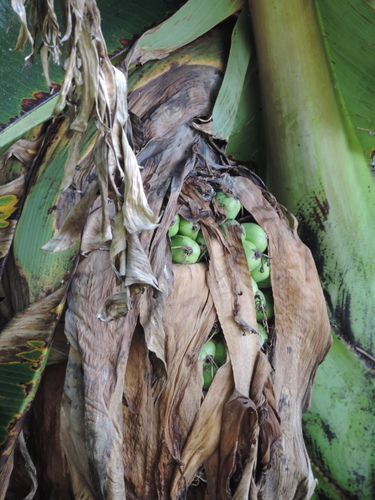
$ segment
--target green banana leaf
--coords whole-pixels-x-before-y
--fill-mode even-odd
[[[373,110],[375,99],[375,75],[374,71],[375,33],[374,27],[375,17],[374,4],[373,0],[363,1],[353,0],[324,2],[320,0],[316,0],[315,3],[330,66],[335,82],[337,95],[341,101],[354,132],[358,139],[366,159],[369,165],[375,146],[375,116]]]
[[[204,2],[200,0],[189,0],[170,18],[155,29],[144,34],[137,43],[138,48],[147,55],[142,54],[142,63],[151,58],[156,59],[163,57],[172,51],[189,43],[208,31],[212,28],[231,15],[237,12],[243,4],[243,0],[208,0]]]
[[[217,137],[227,141],[233,130],[233,127],[245,79],[253,51],[251,33],[248,29],[250,22],[249,14],[247,6],[243,6],[237,22],[233,30],[231,47],[227,64],[226,73],[214,106],[212,114],[213,126],[213,133]]]
[[[59,128],[58,139],[45,146],[43,152],[35,161],[35,167],[32,173],[33,186],[28,190],[21,214],[14,233],[12,259],[7,261],[5,269],[8,290],[4,301],[14,316],[1,331],[0,343],[1,402],[0,409],[0,497],[2,498],[7,488],[15,444],[37,389],[46,364],[56,326],[64,307],[66,287],[74,267],[79,247],[79,241],[67,251],[54,254],[41,250],[41,246],[51,237],[59,223],[59,201],[61,197],[60,186],[69,146],[69,139],[66,125]],[[19,166],[13,162],[13,169],[18,170]]]
[[[26,53],[15,51],[16,44],[19,30],[19,21],[13,10],[9,0],[0,0],[0,56],[2,62],[0,66],[0,79],[1,83],[0,92],[0,100],[2,104],[0,108],[0,132],[3,132],[7,127],[21,116],[31,111],[40,103],[50,98],[50,93],[47,87],[39,58],[36,58],[35,63],[27,69],[23,69]],[[51,79],[56,85],[56,90],[63,77],[61,68],[56,65],[51,65]],[[30,45],[25,49],[30,52]]]
[[[312,500],[317,500],[321,499],[328,500],[348,500],[352,498],[347,495],[336,485],[332,482],[330,478],[325,476],[325,475],[322,471],[312,464],[312,468],[315,478],[318,482],[318,486],[316,492],[312,495]]]
[[[38,301],[34,302],[31,306],[16,314],[2,331],[0,339],[0,365],[1,387],[0,428],[0,497],[3,498],[9,479],[13,457],[14,447],[25,420],[27,413],[34,398],[47,361],[53,335],[64,305],[65,286],[59,288],[53,293]]]
[[[250,2],[259,65],[267,146],[267,182],[270,189],[285,206],[297,215],[300,222],[300,234],[313,251],[326,297],[333,328],[341,340],[335,342],[317,375],[312,400],[312,411],[306,415],[306,439],[310,444],[310,456],[344,495],[365,499],[371,499],[375,466],[375,451],[367,444],[373,440],[374,419],[373,412],[373,384],[374,325],[372,307],[375,295],[375,265],[372,255],[375,233],[373,223],[375,212],[375,187],[368,153],[371,145],[364,129],[371,129],[373,121],[374,81],[373,63],[374,59],[375,12],[370,3],[355,0],[307,3],[296,1]],[[342,400],[343,394],[350,394],[350,415],[347,401]],[[341,345],[349,340],[353,349]],[[349,17],[353,32],[347,31]],[[341,349],[348,349],[344,360]],[[359,54],[354,58],[354,45]]]
[[[229,137],[226,151],[228,155],[242,162],[255,161],[253,168],[257,167],[261,173],[265,160],[265,151],[264,136],[261,121],[260,91],[258,73],[258,68],[256,59],[256,55],[253,51],[246,74],[244,83],[242,87],[234,121],[232,127],[231,133]]]
[[[329,34],[323,37],[324,27],[318,24],[312,4],[309,11],[312,17],[309,30],[302,34],[304,9],[289,18],[276,11],[275,17],[268,22],[252,18],[258,37],[257,41],[268,143],[267,183],[275,194],[302,222],[301,233],[314,253],[333,322],[340,333],[370,354],[374,356],[373,315],[367,300],[375,295],[375,263],[371,255],[375,235],[371,229],[375,213],[375,186],[370,166],[370,157],[366,157],[357,136],[358,126],[354,126],[335,75],[338,76],[339,60],[330,65],[325,53],[323,43]],[[367,59],[373,59],[375,12],[369,4],[357,2],[367,6],[368,26],[368,30],[361,31],[362,45],[368,47]],[[293,43],[291,36],[278,39],[273,33],[273,24],[288,22],[294,36]],[[374,102],[374,73],[368,75],[369,92],[366,98],[369,103]],[[355,67],[348,54],[341,62],[354,73]],[[355,83],[346,77],[346,85],[356,89]],[[357,13],[353,10],[351,21],[354,25]],[[285,65],[285,59],[293,61],[293,65]],[[361,235],[360,240],[353,238],[353,234]],[[372,115],[370,105],[366,115]],[[343,2],[337,2],[341,9]]]
[[[227,154],[241,161],[253,160],[262,163],[264,155],[264,144],[261,125],[260,91],[257,74],[257,64],[252,32],[249,28],[251,20],[248,8],[245,3],[232,34],[232,41],[225,76],[212,112],[212,126],[214,135],[227,141]]]
[[[319,471],[324,471],[324,477],[329,478],[331,484],[336,485],[343,494],[349,495],[353,498],[368,499],[372,498],[375,481],[374,454],[373,444],[375,433],[373,411],[373,404],[375,396],[375,379],[372,373],[363,361],[359,359],[357,353],[335,335],[329,358],[321,366],[314,385],[311,409],[304,416],[305,432],[305,440],[314,464]],[[325,485],[323,477],[317,488],[317,498]]]

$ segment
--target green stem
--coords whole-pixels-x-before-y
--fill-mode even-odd
[[[265,1],[249,0],[259,64],[266,132],[268,144],[267,156],[268,187],[280,201],[296,214],[301,223],[301,236],[313,251],[333,321],[338,331],[374,356],[373,315],[368,305],[370,297],[375,297],[375,261],[372,256],[375,235],[372,229],[375,218],[375,186],[371,171],[357,140],[335,86],[325,53],[322,37],[313,2],[298,0],[271,0]]]
[[[375,261],[373,257],[375,209],[375,186],[370,167],[362,152],[327,60],[322,34],[312,0],[249,0],[257,53],[262,94],[265,130],[267,139],[267,164],[268,186],[280,202],[297,215],[300,222],[301,236],[313,251],[331,315],[332,326],[336,331],[373,356],[374,350],[374,323],[372,307],[375,295]],[[335,342],[322,367],[318,370],[312,398],[312,410],[306,414],[306,434],[312,458],[319,463],[325,475],[340,489],[357,498],[371,499],[371,485],[375,472],[375,452],[367,445],[373,438],[373,417],[372,404],[375,381],[372,369],[352,350],[335,337]]]

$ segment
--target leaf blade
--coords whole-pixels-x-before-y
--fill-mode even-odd
[[[248,28],[250,21],[248,10],[245,5],[240,14],[232,34],[232,41],[224,78],[212,112],[213,128],[213,134],[222,139],[227,140],[232,133],[239,104],[242,89],[244,85],[245,78],[252,54],[252,40],[251,33]]]

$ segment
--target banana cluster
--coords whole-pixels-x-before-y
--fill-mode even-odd
[[[241,212],[242,206],[240,200],[219,190],[215,196],[215,200],[224,211],[226,218],[220,228],[225,238],[229,226],[238,226],[241,234],[241,239],[250,274],[254,296],[258,331],[261,347],[268,339],[268,321],[272,319],[274,315],[273,301],[270,274],[270,259],[267,252],[268,248],[268,238],[266,232],[255,222],[239,222],[236,218]],[[195,264],[206,251],[206,245],[199,222],[191,222],[176,214],[168,232],[171,242],[172,259],[175,264]],[[224,335],[220,332],[203,345],[200,354],[200,360],[202,364],[202,385],[204,390],[208,389],[218,369],[226,360],[226,350]]]
[[[180,264],[193,264],[197,262],[201,256],[202,250],[201,243],[204,239],[198,222],[191,222],[176,213],[172,224],[169,229],[168,234],[171,239],[171,244],[172,258],[173,262]]]
[[[199,358],[202,363],[202,384],[203,390],[208,390],[217,371],[220,366],[225,363],[226,359],[226,349],[224,341],[221,334],[217,334],[210,340],[204,344],[200,352]]]

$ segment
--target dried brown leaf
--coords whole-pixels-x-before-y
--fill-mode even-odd
[[[26,168],[30,167],[35,157],[41,146],[42,139],[30,140],[20,139],[13,144],[1,155],[0,160],[0,171],[3,172],[9,159],[13,157],[19,160]]]
[[[93,243],[103,243],[112,240],[112,234],[108,198],[108,156],[109,152],[105,136],[101,134],[94,148],[94,158],[102,202],[101,203],[101,230],[100,232],[93,241]]]
[[[149,206],[146,196],[144,192],[142,180],[137,160],[134,153],[129,144],[124,130],[122,133],[122,147],[124,158],[124,172],[125,176],[124,183],[124,202],[122,210],[124,219],[124,225],[129,233],[134,233],[143,230],[156,228],[158,216],[154,214]]]
[[[182,463],[181,470],[176,470],[171,487],[171,499],[177,499],[185,491],[187,486],[191,483],[198,470],[212,454],[219,445],[221,433],[222,418],[225,405],[233,391],[233,380],[232,369],[230,363],[226,363],[217,371],[209,390],[196,416],[193,427],[184,446],[180,459]]]
[[[166,349],[166,362],[168,381],[160,400],[161,413],[164,417],[164,428],[163,432],[166,445],[174,458],[179,461],[183,439],[187,436],[200,404],[201,373],[198,361],[199,353],[203,344],[207,339],[216,318],[216,315],[206,282],[206,267],[203,263],[190,266],[174,265],[174,286],[173,291],[166,301],[163,317]],[[198,288],[201,293],[196,294]]]
[[[11,3],[13,9],[19,17],[21,24],[20,32],[18,38],[15,50],[23,50],[26,42],[28,39],[33,47],[34,42],[31,34],[29,30],[27,25],[27,21],[26,10],[24,5],[26,0],[12,0]]]
[[[154,359],[148,356],[146,339],[141,329],[137,329],[132,346],[131,355],[126,376],[126,406],[124,410],[124,434],[125,460],[127,467],[126,476],[129,483],[130,498],[153,498],[157,495],[161,498],[169,498],[169,486],[176,467],[180,460],[181,451],[188,436],[196,414],[200,407],[202,370],[198,357],[202,344],[206,341],[216,316],[206,283],[206,268],[203,264],[192,266],[174,266],[175,287],[164,303],[158,306],[162,308],[160,328],[166,333],[162,341],[167,348],[165,355],[165,368],[167,376],[162,394],[156,393],[153,387],[155,375]],[[136,432],[137,447],[133,449],[132,440]],[[185,321],[188,313],[191,321]],[[201,293],[195,294],[198,286]],[[143,451],[139,452],[138,443]]]
[[[79,35],[77,43],[77,47],[81,66],[80,70],[82,73],[83,81],[81,86],[76,86],[75,91],[78,97],[78,102],[77,115],[70,127],[73,130],[79,132],[85,132],[89,120],[95,105],[98,93],[98,86],[99,60],[95,42],[92,37],[91,29],[83,27]]]
[[[211,105],[213,94],[217,91],[222,76],[224,53],[220,54],[222,59],[216,55],[212,58],[216,61],[210,66],[212,60],[205,63],[194,59],[194,50],[197,46],[197,42],[190,44],[186,57],[186,65],[183,57],[178,53],[165,60],[162,65],[155,65],[155,72],[147,72],[144,79],[140,78],[136,88],[129,93],[129,109],[141,119],[145,141],[159,139],[173,138],[181,125],[189,123],[198,116],[208,116],[211,112]],[[214,30],[204,38],[200,40],[200,50],[209,54],[212,46],[217,47],[218,37]]]
[[[311,389],[317,367],[323,360],[331,344],[330,328],[324,299],[317,272],[310,251],[300,240],[296,232],[296,228],[292,229],[281,211],[274,208],[262,194],[262,190],[256,187],[248,179],[232,178],[233,193],[239,197],[244,206],[267,233],[269,240],[269,252],[271,259],[271,279],[275,308],[275,330],[274,345],[271,355],[271,361],[275,371],[274,378],[274,389],[282,436],[283,455],[274,454],[272,458],[272,474],[267,474],[262,492],[265,498],[274,498],[276,492],[279,498],[292,494],[290,489],[304,483],[306,496],[311,494],[315,485],[303,439],[301,418],[302,412],[308,408]]]
[[[83,256],[94,250],[101,250],[108,251],[109,242],[102,243],[100,236],[102,228],[102,204],[101,197],[97,196],[89,210],[89,214],[85,222],[81,243],[81,252]],[[111,220],[114,216],[115,212],[114,204],[110,203],[110,210]]]
[[[32,482],[32,486],[30,491],[24,500],[32,500],[36,493],[38,487],[38,483],[36,473],[36,469],[28,451],[23,431],[21,431],[18,438],[18,445],[23,457],[25,461],[25,467],[29,474],[30,478]]]
[[[125,472],[126,492],[126,498],[132,500],[158,498],[154,473],[157,461],[157,451],[159,444],[159,419],[158,408],[155,403],[151,381],[153,376],[152,367],[142,328],[138,326],[135,330],[131,345],[125,379],[123,414],[123,456]]]
[[[61,441],[72,479],[72,485],[75,495],[86,493],[83,498],[119,498],[125,496],[122,451],[122,398],[124,378],[130,343],[135,325],[132,313],[116,322],[103,322],[98,319],[97,314],[105,297],[119,291],[109,258],[109,252],[97,250],[90,253],[79,265],[68,298],[69,309],[66,314],[65,333],[71,345],[63,398]]]
[[[127,262],[124,286],[129,286],[134,284],[141,285],[151,285],[154,289],[159,290],[158,284],[153,272],[148,258],[140,242],[138,234],[127,234],[127,241],[126,258]]]
[[[220,464],[218,478],[218,497],[224,499],[231,499],[232,495],[230,483],[232,478],[235,473],[237,468],[240,468],[241,476],[243,471],[241,466],[241,462],[248,462],[249,473],[248,478],[256,464],[256,455],[255,451],[257,446],[258,429],[257,420],[257,409],[254,403],[248,398],[239,393],[235,390],[227,402],[224,408],[220,444]],[[239,455],[239,436],[243,427],[246,427],[246,451]],[[248,490],[244,492],[247,497]],[[247,420],[246,424],[243,420]]]
[[[97,194],[98,188],[98,184],[94,183],[81,199],[69,213],[58,232],[53,238],[42,247],[43,250],[53,250],[53,252],[63,251],[80,241],[83,228],[86,222],[87,213]],[[81,246],[81,250],[84,251],[84,250]]]
[[[128,313],[129,309],[129,297],[128,290],[124,292],[112,295],[106,299],[104,303],[100,308],[98,312],[97,316],[100,320],[105,322],[119,319],[120,317],[124,316]]]
[[[68,189],[72,182],[74,174],[76,170],[77,165],[79,162],[79,156],[82,144],[84,137],[83,133],[79,131],[75,131],[72,136],[69,142],[68,156],[65,164],[64,175],[61,184],[63,190]]]
[[[113,237],[110,248],[110,257],[113,261],[118,255],[125,252],[127,243],[126,230],[123,224],[122,212],[117,212],[115,219],[115,225],[113,233]],[[124,277],[126,272],[126,267],[122,268],[118,266],[119,275]]]
[[[242,244],[228,250],[221,244],[218,236],[203,229],[210,257],[208,282],[214,301],[221,327],[223,331],[233,368],[235,384],[238,391],[245,396],[249,396],[251,380],[253,376],[255,362],[259,349],[259,340],[256,331],[256,322],[254,298]],[[236,319],[239,315],[241,320]]]

